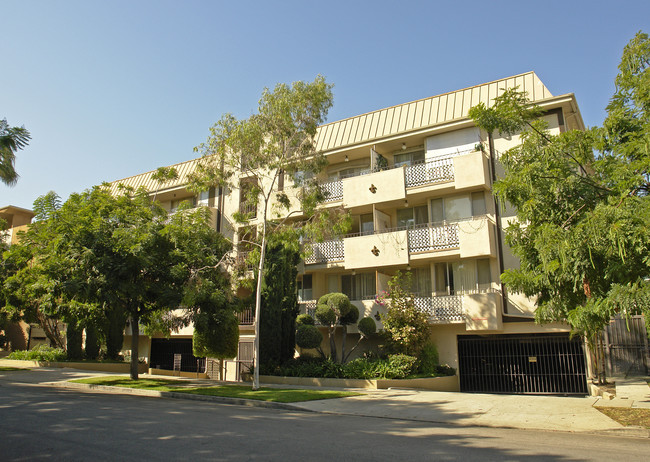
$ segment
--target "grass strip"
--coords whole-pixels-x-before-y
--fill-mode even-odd
[[[70,380],[72,382],[99,385],[183,393],[234,398],[251,399],[274,402],[285,403],[338,398],[361,395],[361,393],[333,390],[301,389],[265,388],[253,391],[250,386],[236,385],[196,386],[197,384],[190,381],[145,378],[134,381],[128,377],[116,376]]]
[[[619,423],[625,426],[638,426],[650,429],[650,409],[640,408],[632,408],[596,407],[600,412]]]
[[[28,368],[21,368],[5,366],[0,366],[0,371],[24,371],[31,370]]]

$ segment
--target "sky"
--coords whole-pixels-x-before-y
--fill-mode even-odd
[[[5,117],[11,126],[25,126],[33,137],[28,147],[17,154],[16,167],[20,177],[14,188],[0,183],[0,207],[8,205],[30,208],[37,197],[53,190],[63,198],[106,181],[116,180],[197,157],[193,149],[207,138],[210,126],[226,112],[244,119],[255,112],[262,90],[279,82],[311,81],[320,73],[334,86],[334,105],[328,114],[328,122],[534,70],[553,95],[575,93],[585,123],[590,127],[602,124],[624,45],[640,30],[650,34],[650,1],[455,1],[311,1],[87,0],[0,0],[1,33],[0,50],[0,119]]]

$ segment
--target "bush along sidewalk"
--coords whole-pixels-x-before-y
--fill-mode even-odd
[[[260,367],[260,374],[265,375],[296,377],[335,378],[352,379],[400,379],[426,376],[430,377],[437,376],[447,376],[455,374],[455,370],[448,366],[437,366],[426,374],[418,374],[419,368],[418,359],[413,356],[402,354],[395,354],[384,358],[358,358],[344,364],[335,362],[330,359],[317,358],[304,355],[278,365],[267,364]]]

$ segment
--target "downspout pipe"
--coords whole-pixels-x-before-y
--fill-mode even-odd
[[[501,276],[504,272],[504,262],[503,251],[502,232],[501,215],[498,201],[493,189],[494,183],[496,180],[496,152],[494,146],[494,141],[492,133],[488,133],[488,141],[490,156],[490,169],[491,173],[490,178],[490,186],[494,204],[495,211],[496,233],[497,253],[499,269],[499,280],[501,288],[502,300],[502,311],[506,316],[508,313],[508,298],[505,284],[501,281]]]

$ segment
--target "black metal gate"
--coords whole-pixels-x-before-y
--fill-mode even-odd
[[[150,361],[151,367],[168,370],[177,370],[189,372],[205,372],[205,358],[198,358],[193,355],[192,344],[192,339],[165,339],[155,338],[151,340],[151,350]]]
[[[459,375],[461,391],[466,392],[506,393],[515,394],[587,394],[585,358],[582,342],[579,338],[570,339],[568,334],[529,334],[525,335],[458,336]]]
[[[648,365],[650,361],[650,352],[644,317],[640,316],[631,316],[627,318],[618,316],[611,320],[610,324],[606,327],[603,333],[603,342],[605,346],[605,353],[608,374],[618,376],[639,375],[644,376],[648,375]]]

